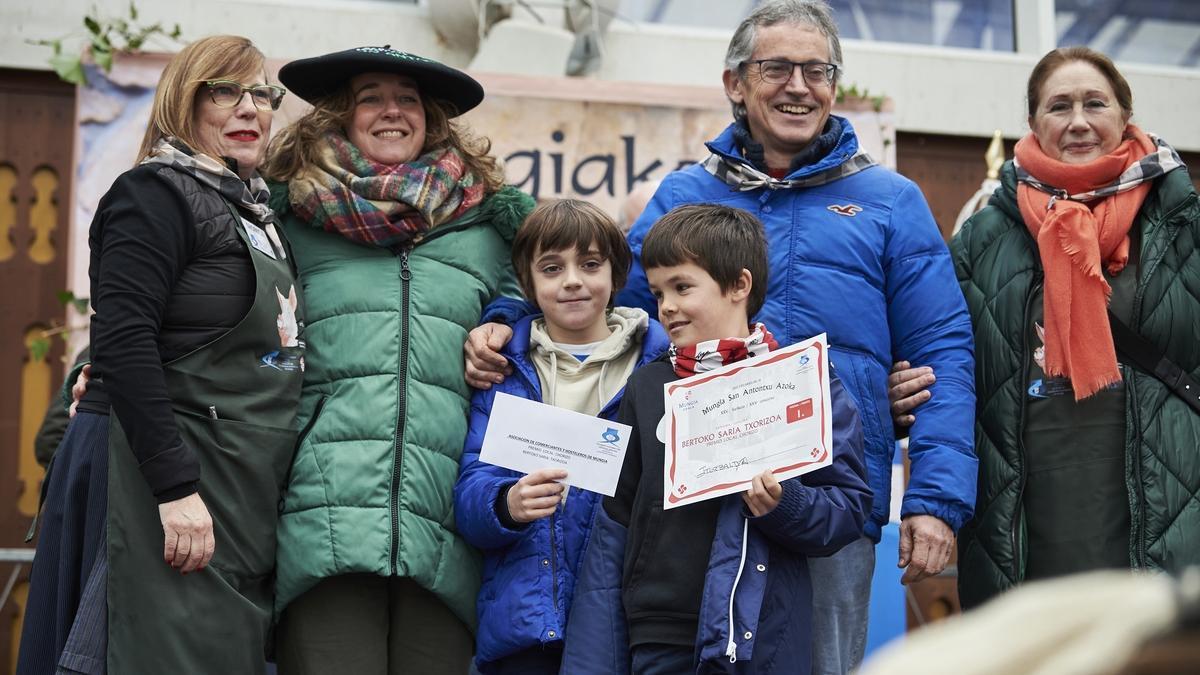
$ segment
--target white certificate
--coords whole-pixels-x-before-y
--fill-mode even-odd
[[[822,334],[803,342],[664,385],[665,409],[662,432],[665,447],[664,508],[668,509],[749,489],[753,477],[768,469],[781,481],[827,466],[832,462],[832,428],[826,335]]]
[[[524,473],[547,468],[560,468],[567,470],[566,484],[610,496],[615,492],[631,430],[629,426],[502,393],[496,393],[480,453],[481,461]]]

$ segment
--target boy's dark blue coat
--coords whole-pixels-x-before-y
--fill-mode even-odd
[[[759,518],[750,517],[740,494],[724,496],[710,553],[708,571],[702,592],[696,647],[699,673],[804,674],[810,672],[812,592],[806,557],[828,555],[860,537],[871,506],[871,492],[866,483],[861,422],[853,400],[835,376],[830,380],[835,459],[832,465],[786,482],[783,499],[773,512]],[[577,583],[562,673],[620,674],[629,672],[628,631],[622,597],[622,581],[628,530],[599,507]],[[658,362],[638,371],[629,380],[626,408],[633,404],[637,416],[629,453],[639,441],[644,458],[663,450],[653,428],[643,428],[662,415],[662,383],[675,378],[668,363]],[[630,411],[622,409],[621,421],[629,422]],[[649,562],[670,567],[671,559]]]
[[[457,529],[466,540],[484,551],[483,581],[477,604],[479,621],[476,662],[485,673],[488,663],[534,646],[562,641],[579,565],[599,495],[584,490],[572,489],[564,507],[553,517],[541,519],[516,530],[505,526],[496,515],[495,504],[502,489],[518,480],[522,474],[478,461],[495,394],[501,392],[535,401],[542,401],[540,383],[533,364],[529,359],[530,327],[537,314],[515,322],[513,337],[501,352],[513,366],[513,374],[487,391],[476,391],[472,400],[468,434],[460,464],[460,474],[454,492]],[[638,367],[659,357],[669,346],[668,338],[659,324],[651,319],[642,337]],[[600,416],[613,419],[625,388],[603,407]]]

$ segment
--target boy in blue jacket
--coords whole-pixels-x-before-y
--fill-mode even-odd
[[[829,555],[861,536],[871,502],[863,458],[862,429],[856,408],[836,375],[829,376],[834,441],[832,465],[779,483],[768,470],[754,478],[748,491],[663,511],[664,446],[659,428],[664,415],[663,384],[775,349],[777,345],[764,324],[749,325],[749,317],[759,311],[766,293],[767,251],[761,222],[744,210],[705,204],[680,207],[663,216],[648,233],[642,248],[642,263],[658,306],[659,319],[673,341],[668,356],[642,367],[630,379],[616,420],[634,427],[616,493],[599,508],[577,588],[563,668],[563,673],[810,673],[812,592],[807,557]]]
[[[603,211],[580,200],[563,200],[539,206],[529,216],[513,241],[513,266],[526,297],[542,311],[515,322],[513,338],[502,351],[514,370],[503,383],[473,395],[468,434],[454,492],[457,530],[484,553],[483,582],[477,604],[479,622],[475,663],[482,673],[550,674],[559,672],[565,626],[579,564],[599,495],[583,490],[567,490],[559,481],[567,476],[562,469],[544,469],[525,475],[478,460],[496,391],[611,419],[615,415],[626,381],[635,368],[660,356],[669,346],[664,330],[641,309],[612,308],[612,299],[624,283],[631,261],[631,252],[619,228]]]

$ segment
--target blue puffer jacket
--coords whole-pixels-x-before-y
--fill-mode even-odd
[[[515,323],[513,337],[501,352],[513,366],[513,374],[487,391],[475,391],[472,402],[468,434],[460,466],[460,475],[454,491],[457,530],[468,542],[484,550],[483,580],[477,603],[479,626],[477,634],[476,663],[481,672],[488,673],[489,663],[538,645],[562,641],[579,565],[590,530],[592,517],[601,495],[573,488],[564,507],[554,517],[541,519],[519,529],[508,528],[496,515],[495,505],[502,489],[518,480],[522,474],[479,461],[479,455],[496,391],[535,401],[542,401],[540,382],[533,363],[529,359],[531,323],[541,315],[528,315]],[[637,367],[657,358],[669,348],[669,339],[659,323],[652,320],[640,338],[641,352]],[[623,387],[604,407],[599,415],[610,420],[615,416],[624,391]]]
[[[758,518],[749,517],[741,493],[723,496],[701,599],[695,646],[700,662],[696,672],[747,675],[806,675],[811,669],[812,585],[808,569],[808,557],[830,555],[860,537],[872,497],[865,483],[861,424],[853,402],[836,376],[830,384],[834,462],[828,467],[785,481],[782,501],[772,512]],[[623,675],[630,672],[628,630],[621,588],[628,532],[603,506],[598,509],[579,575],[561,672],[568,675]],[[635,420],[634,436],[631,440],[656,438],[653,428],[645,429],[640,422],[660,418],[663,410],[661,391],[663,376],[651,376],[652,365],[631,378]],[[644,474],[638,488],[661,489],[661,478]],[[642,457],[662,452],[662,441],[641,444]],[[652,562],[669,568],[673,563],[668,557]]]
[[[764,222],[768,244],[770,274],[765,305],[755,319],[769,325],[782,346],[827,332],[832,363],[859,407],[863,423],[868,473],[875,500],[865,534],[877,542],[889,515],[894,436],[885,384],[892,361],[901,360],[933,368],[937,378],[930,401],[920,407],[910,434],[911,477],[902,504],[902,515],[931,514],[957,531],[971,515],[976,495],[977,461],[973,451],[974,401],[973,329],[947,248],[919,189],[912,181],[877,165],[851,173],[859,143],[849,122],[843,119],[843,131],[834,149],[818,162],[794,171],[787,179],[811,182],[803,187],[737,190],[696,164],[667,176],[629,235],[635,262],[617,304],[657,311],[639,260],[644,236],[659,217],[676,206],[693,203],[714,203],[746,209]],[[733,124],[707,146],[712,153],[733,163],[745,164],[734,140]]]

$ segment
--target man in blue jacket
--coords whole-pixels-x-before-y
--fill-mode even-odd
[[[858,665],[863,653],[874,548],[889,514],[893,436],[886,389],[888,367],[896,359],[933,367],[938,378],[910,434],[911,477],[902,504],[900,560],[908,583],[942,572],[953,548],[954,533],[970,516],[975,502],[977,461],[973,453],[973,346],[970,322],[946,246],[917,185],[876,164],[861,150],[850,122],[831,113],[843,57],[836,29],[825,3],[782,0],[762,5],[738,27],[728,48],[723,79],[736,121],[707,146],[712,154],[706,161],[669,175],[629,234],[636,261],[619,303],[653,310],[655,304],[639,261],[643,239],[659,217],[682,203],[711,202],[746,209],[764,221],[770,248],[768,298],[757,319],[772,327],[785,345],[824,331],[829,334],[832,361],[859,407],[863,421],[869,480],[875,496],[864,539],[827,558],[810,560],[814,589],[814,673],[843,673]]]
[[[813,673],[845,673],[858,664],[864,651],[874,547],[889,516],[893,432],[886,389],[889,365],[898,359],[933,368],[938,378],[910,433],[911,476],[903,499],[899,560],[906,584],[942,572],[949,558],[957,529],[971,517],[976,493],[977,461],[973,453],[974,399],[973,333],[949,254],[920,190],[913,182],[877,164],[861,150],[850,122],[831,113],[843,61],[837,30],[826,3],[807,0],[775,0],[759,7],[739,25],[728,47],[723,82],[734,111],[734,122],[707,146],[712,155],[701,163],[668,175],[629,235],[635,262],[618,304],[656,311],[639,259],[646,234],[662,215],[681,204],[709,202],[746,209],[764,222],[769,248],[769,279],[766,303],[754,319],[771,326],[782,345],[827,331],[833,363],[861,412],[870,486],[875,496],[864,538],[829,557],[809,561],[814,588]],[[468,382],[487,383],[487,343],[503,342],[503,332],[480,327],[467,345]]]

